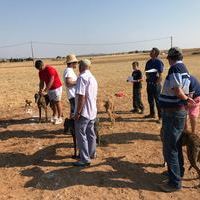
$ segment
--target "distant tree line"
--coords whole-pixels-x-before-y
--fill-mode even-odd
[[[147,50],[133,50],[135,51],[123,52],[114,53],[106,54],[101,53],[97,54],[81,55],[78,56],[97,56],[112,55],[117,55],[128,54],[126,53],[131,54],[144,53],[148,53],[151,51]],[[11,63],[16,62],[32,61],[33,61],[33,58],[30,57],[26,58],[12,58],[12,57],[9,59],[0,59],[0,63],[11,62]],[[58,60],[62,60],[66,58],[62,56],[57,56],[55,58],[51,58],[53,61]]]
[[[0,63],[11,62],[20,62],[29,61],[33,61],[33,58],[29,57],[27,58],[16,58],[4,59],[0,59]]]
[[[128,54],[132,54],[137,53],[135,54],[140,53],[149,53],[151,51],[147,50],[143,50],[139,51],[140,50],[136,50],[134,51],[129,51]]]

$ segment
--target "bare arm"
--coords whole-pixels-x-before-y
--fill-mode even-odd
[[[80,115],[82,111],[85,101],[85,96],[83,95],[78,95],[77,110],[75,116],[75,120],[78,120],[80,117]]]
[[[40,79],[39,86],[39,92],[42,92],[44,88],[44,81]]]
[[[185,100],[189,103],[187,104],[194,105],[196,104],[194,100],[190,97],[189,97],[186,95],[185,94],[183,90],[179,87],[175,87],[177,88],[173,88],[174,92],[175,92],[176,96],[182,100]]]
[[[187,100],[188,98],[188,96],[184,94],[183,90],[181,88],[177,87],[172,89],[174,90],[176,96],[181,99],[183,100]]]
[[[72,87],[76,85],[76,81],[73,81],[72,78],[67,77],[66,79],[65,77],[65,82],[67,87],[70,88],[68,87]]]
[[[46,87],[44,91],[47,92],[51,87],[54,81],[54,76],[51,76],[50,80],[48,84],[47,86],[46,84]]]

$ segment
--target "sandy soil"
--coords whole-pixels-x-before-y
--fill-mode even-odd
[[[132,114],[128,111],[131,109],[131,85],[126,82],[126,78],[131,74],[131,61],[133,57],[130,55],[125,59],[118,58],[118,62],[106,62],[106,57],[101,63],[100,59],[95,63],[92,69],[99,83],[99,109],[101,144],[97,149],[98,157],[92,161],[91,167],[85,168],[76,168],[72,166],[73,159],[70,158],[73,152],[72,136],[63,134],[63,125],[56,126],[49,123],[44,123],[38,124],[38,113],[36,105],[33,103],[33,114],[26,114],[24,110],[25,99],[29,99],[33,101],[33,96],[37,89],[38,80],[37,71],[31,65],[31,63],[24,63],[19,65],[1,64],[0,69],[1,92],[0,101],[0,109],[1,113],[0,122],[0,175],[1,179],[0,184],[0,199],[3,200],[11,199],[16,200],[51,200],[72,199],[76,200],[93,199],[100,199],[104,200],[111,199],[123,199],[132,200],[136,199],[149,200],[161,199],[165,200],[172,199],[200,199],[200,190],[194,187],[200,183],[194,170],[188,171],[189,164],[185,155],[185,161],[186,173],[183,182],[183,189],[178,192],[167,194],[160,191],[157,184],[161,183],[165,178],[161,173],[166,170],[162,165],[163,161],[162,154],[162,148],[159,136],[160,124],[157,124],[155,120],[147,120],[143,119],[143,115]],[[119,91],[125,92],[126,96],[121,98],[115,98],[116,116],[116,123],[112,129],[102,106],[103,100],[110,95],[112,96]],[[200,67],[200,55],[187,57],[185,61],[191,72],[200,78],[199,65]],[[64,90],[62,102],[65,116],[68,116],[69,110],[69,105],[66,99],[66,95]],[[146,109],[144,114],[148,114],[148,108],[145,90],[146,86],[144,82],[143,87],[143,99]],[[64,65],[55,65],[61,75],[64,69]],[[142,61],[140,56],[141,69],[143,70],[146,57]],[[165,60],[166,67],[165,74],[166,74],[168,66]]]

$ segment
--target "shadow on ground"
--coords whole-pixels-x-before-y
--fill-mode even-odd
[[[159,120],[155,119],[150,118],[152,119],[146,119],[143,117],[131,117],[123,118],[120,116],[116,116],[115,118],[115,122],[159,122],[157,121]],[[99,118],[100,122],[110,122],[110,119],[105,117],[101,117]]]
[[[110,157],[103,162],[99,164],[91,166],[91,170],[84,171],[83,168],[70,167],[63,169],[54,170],[46,173],[40,168],[36,167],[22,171],[20,175],[31,177],[33,178],[25,184],[25,188],[31,187],[43,190],[56,190],[73,186],[78,185],[90,186],[120,188],[129,188],[137,190],[158,191],[160,190],[155,184],[160,182],[165,178],[161,175],[156,173],[146,171],[145,167],[161,167],[158,164],[132,163],[131,162],[122,160],[123,157],[114,158]],[[114,169],[111,171],[101,171],[97,168],[104,165],[108,165]],[[91,171],[93,167],[95,167],[94,171]]]
[[[9,130],[1,131],[0,134],[0,140],[7,140],[11,138],[28,138],[45,139],[52,139],[57,137],[62,138],[66,138],[66,135],[64,135],[64,129],[54,130],[49,131],[51,130],[42,129],[42,130],[27,131],[25,130]]]
[[[64,163],[57,163],[52,161],[65,159],[70,157],[72,156],[64,156],[56,155],[56,150],[59,148],[73,148],[73,144],[59,143],[58,144],[52,145],[44,148],[34,153],[35,154],[28,155],[21,153],[13,153],[15,152],[7,153],[0,153],[0,167],[4,167],[8,168],[13,167],[24,167],[33,165],[44,166],[66,166],[66,162]]]
[[[160,136],[155,134],[136,132],[125,132],[123,133],[119,133],[105,134],[101,136],[101,146],[107,146],[109,144],[124,144],[133,143],[135,139],[136,140],[145,140],[160,141]]]
[[[0,122],[0,128],[7,128],[12,125],[18,125],[33,124],[40,124],[38,123],[39,119],[38,117],[28,117],[30,118],[16,119],[1,119]],[[42,123],[46,123],[44,118],[42,118]]]
[[[0,167],[7,167],[28,166],[32,165],[51,166],[58,166],[62,165],[62,164],[50,162],[46,160],[48,160],[63,159],[68,157],[64,156],[65,157],[59,156],[59,158],[56,154],[56,149],[61,148],[73,148],[73,144],[60,143],[46,147],[31,155],[27,155],[22,153],[9,152],[4,153],[0,153]],[[127,132],[125,133],[116,133],[107,135],[107,134],[101,136],[101,145],[102,147],[107,146],[110,144],[126,144],[131,143],[135,140],[149,140],[160,141],[160,139],[158,135],[148,134],[149,133],[131,132]],[[6,131],[0,134],[0,138],[1,140],[5,140],[13,137],[14,138],[18,137],[19,138],[29,138],[27,137],[36,138],[55,138],[56,134],[60,134],[60,132],[54,131],[46,132],[48,131],[44,130],[42,131],[35,131],[34,133],[25,131]],[[63,135],[63,139],[67,137]]]

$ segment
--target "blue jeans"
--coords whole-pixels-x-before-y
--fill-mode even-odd
[[[169,112],[167,111],[163,111],[162,115],[162,119],[163,123],[162,122],[163,134],[163,144],[164,156],[166,160],[168,168],[169,181],[169,185],[170,185],[179,189],[181,188],[181,177],[183,177],[184,173],[184,162],[183,157],[181,140],[182,138],[182,133],[184,128],[186,116],[187,112],[184,110],[180,110],[178,111],[173,111]]]
[[[79,120],[75,120],[75,132],[77,140],[78,147],[80,152],[80,157],[81,161],[86,163],[90,162],[91,158],[94,158],[96,151],[96,135],[94,129],[95,118],[94,120],[90,120],[82,116],[81,116]]]

